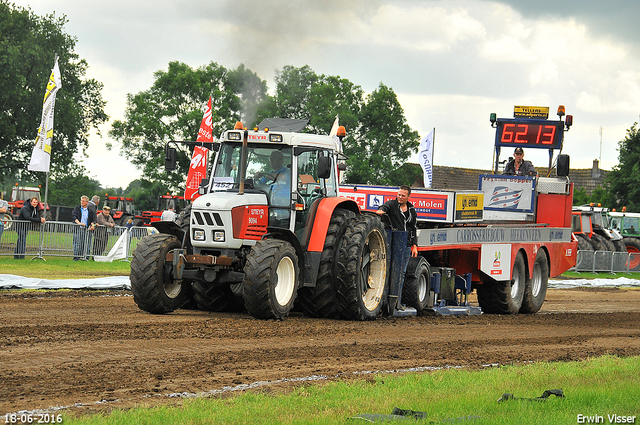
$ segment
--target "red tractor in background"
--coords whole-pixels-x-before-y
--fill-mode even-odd
[[[40,194],[40,186],[36,187],[19,186],[17,182],[13,188],[12,188],[10,200],[8,201],[9,207],[7,212],[3,214],[2,219],[5,230],[9,230],[13,226],[11,221],[17,219],[18,216],[25,202],[27,202],[34,196],[38,198],[40,202],[38,207],[40,215],[44,217],[45,205],[42,201]],[[48,205],[46,210],[49,210]],[[45,218],[50,219],[50,217],[46,217]]]
[[[141,225],[142,221],[142,217],[136,216],[134,208],[134,198],[110,196],[105,193],[104,205],[110,207],[115,224],[119,226],[126,226],[130,218],[134,225]]]
[[[176,214],[178,214],[185,209],[188,203],[183,196],[171,195],[168,193],[165,195],[158,196],[157,206],[155,211],[143,211],[141,216],[142,218],[142,225],[149,226],[153,223],[161,220],[161,216],[164,210],[167,210],[171,206]]]

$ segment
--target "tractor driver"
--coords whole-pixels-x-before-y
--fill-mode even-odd
[[[284,165],[284,154],[278,150],[274,150],[270,155],[270,164],[272,171],[268,173],[257,172],[254,177],[257,183],[264,185],[268,184],[270,186],[269,191],[270,204],[273,206],[286,207],[290,206],[291,189],[290,188],[290,169]]]
[[[276,150],[271,153],[270,158],[270,163],[272,171],[268,173],[259,172],[255,174],[254,178],[257,182],[261,184],[265,184],[270,181],[277,181],[280,177],[281,173],[288,181],[289,169],[284,165],[284,156],[282,152],[278,150]]]

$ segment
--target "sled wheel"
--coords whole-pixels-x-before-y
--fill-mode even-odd
[[[519,252],[514,260],[512,274],[512,280],[502,281],[488,280],[479,285],[477,291],[479,305],[485,313],[504,314],[514,314],[518,313],[522,305],[526,276],[525,263],[523,255]]]
[[[531,314],[538,312],[543,304],[545,299],[547,289],[549,274],[549,265],[546,253],[543,249],[539,249],[537,253],[533,268],[532,277],[526,280],[523,301],[520,309],[520,313]]]
[[[407,276],[406,275],[402,291],[402,302],[411,307],[414,307],[417,311],[419,313],[425,309],[428,305],[431,294],[431,275],[429,265],[423,256],[410,260],[408,269],[410,268],[415,271],[411,277]],[[414,266],[413,260],[417,260],[417,266]]]

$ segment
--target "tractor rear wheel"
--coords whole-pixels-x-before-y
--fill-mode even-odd
[[[538,312],[543,304],[545,299],[548,284],[549,272],[549,265],[546,253],[543,249],[539,249],[536,256],[534,264],[531,278],[526,280],[523,301],[520,309],[520,313],[531,314]]]
[[[336,286],[339,312],[341,317],[351,320],[374,320],[381,312],[387,292],[388,266],[386,233],[381,221],[376,215],[363,214],[355,220],[351,221],[344,234],[338,262],[338,273],[336,281]]]
[[[477,293],[479,305],[485,313],[504,314],[514,314],[518,313],[522,305],[525,290],[526,274],[525,263],[523,255],[519,252],[514,260],[512,274],[512,280],[502,281],[489,280],[478,286]]]
[[[627,252],[626,246],[625,245],[622,239],[618,239],[620,240],[612,240],[612,242],[616,250],[616,252]]]
[[[615,247],[610,239],[604,237],[604,236],[594,233],[591,238],[592,243],[597,251],[608,251],[613,252],[615,251]]]
[[[298,259],[294,247],[288,242],[275,239],[264,239],[257,242],[247,256],[246,263],[244,268],[245,278],[243,282],[243,295],[245,307],[252,316],[262,319],[281,319],[288,315],[294,303],[299,285],[300,274]]]
[[[429,306],[429,302],[431,294],[431,275],[429,265],[423,256],[416,259],[411,259],[409,263],[408,270],[415,270],[411,277],[405,277],[402,293],[402,302],[408,306],[415,308],[419,313]],[[411,263],[417,259],[417,266],[416,263]]]
[[[333,213],[327,232],[323,249],[320,260],[318,275],[315,287],[306,287],[300,288],[299,295],[299,299],[300,305],[304,314],[311,317],[334,318],[338,316],[337,307],[337,301],[334,283],[338,268],[337,264],[340,248],[347,225],[356,216],[352,211],[341,209],[336,209]]]
[[[578,251],[584,250],[587,251],[593,251],[596,249],[595,248],[592,242],[586,235],[582,234],[575,234],[576,237],[578,241]]]
[[[631,254],[629,261],[629,271],[636,271],[640,270],[640,241],[636,238],[631,237],[623,239],[627,252]]]
[[[132,291],[135,302],[141,310],[157,314],[169,313],[183,306],[192,297],[192,290],[189,282],[172,279],[172,265],[164,263],[168,252],[181,246],[177,238],[171,235],[156,233],[143,238],[138,243],[132,257],[130,278]]]

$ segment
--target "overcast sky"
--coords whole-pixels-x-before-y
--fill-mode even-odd
[[[13,0],[17,6],[29,6],[38,15],[54,13],[68,16],[67,33],[77,37],[76,52],[89,63],[88,76],[102,82],[107,114],[113,119],[123,119],[127,96],[150,88],[155,70],[166,69],[170,61],[182,61],[195,68],[213,61],[232,69],[243,63],[273,87],[274,71],[288,65],[299,67],[309,65],[316,73],[344,77],[371,93],[381,82],[395,90],[410,126],[423,137],[436,128],[434,165],[491,169],[495,133],[488,119],[492,111],[500,117],[512,117],[514,105],[550,106],[550,118],[555,119],[558,104],[565,104],[567,113],[574,115],[574,126],[566,133],[563,152],[571,156],[571,168],[591,168],[594,159],[601,159],[601,168],[608,169],[618,163],[618,143],[640,116],[640,33],[637,29],[640,1],[565,0],[561,1],[531,0],[432,0],[272,0],[195,1],[91,0]],[[141,174],[121,155],[118,144],[111,153],[104,148],[111,122],[101,127],[103,136],[90,137],[89,158],[82,160],[90,175],[106,186],[125,187]],[[548,165],[548,151],[528,149],[525,156],[539,166]]]

